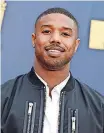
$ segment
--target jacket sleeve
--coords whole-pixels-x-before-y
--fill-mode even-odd
[[[21,76],[22,75],[19,76],[14,79],[8,81],[2,85],[1,86],[1,133],[4,133],[3,130],[4,132],[6,120],[7,118],[12,104],[16,91],[18,80]]]
[[[104,133],[104,96],[103,98],[102,109],[103,121],[103,133]]]
[[[103,133],[104,133],[104,96],[99,93],[100,92],[95,91],[99,98],[101,102],[102,106],[102,112],[103,124]]]
[[[1,124],[4,123],[4,118],[6,113],[6,109],[5,109],[10,98],[11,94],[13,88],[14,80],[10,80],[5,83],[1,85]]]
[[[103,133],[104,133],[104,103],[103,105]]]

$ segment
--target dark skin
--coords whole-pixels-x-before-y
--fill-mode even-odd
[[[63,14],[56,13],[52,13],[44,16],[39,19],[36,25],[35,29],[35,33],[32,34],[32,38],[33,48],[35,45],[35,63],[34,67],[37,74],[46,81],[49,87],[49,91],[50,95],[53,88],[64,80],[66,79],[69,74],[70,64],[70,62],[77,49],[79,45],[80,41],[78,37],[78,29],[75,23],[72,19],[68,17]]]

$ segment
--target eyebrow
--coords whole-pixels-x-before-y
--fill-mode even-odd
[[[42,25],[41,28],[48,27],[53,28],[53,26],[51,25]],[[61,28],[67,30],[72,31],[72,28],[66,27],[64,26]]]
[[[48,27],[50,27],[51,29],[52,25],[42,25],[41,28]]]
[[[72,28],[67,27],[63,27],[61,28],[67,30],[72,31]]]

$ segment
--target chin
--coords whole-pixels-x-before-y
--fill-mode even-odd
[[[42,67],[50,71],[56,71],[64,69],[66,66],[67,64],[68,66],[70,60],[68,57],[67,60],[64,56],[63,58],[61,57],[62,58],[58,57],[60,58],[55,58],[49,57],[42,55],[38,55],[36,56],[37,60]]]
[[[66,66],[67,65],[69,64],[69,61],[64,61],[55,60],[51,61],[44,61],[44,66],[42,63],[42,66],[46,69],[50,71],[58,71],[64,69]]]

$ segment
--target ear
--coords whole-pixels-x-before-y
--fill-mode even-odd
[[[35,47],[36,35],[35,33],[32,33],[32,43],[33,49]]]
[[[76,52],[80,43],[80,39],[78,37],[76,41],[75,52]]]

